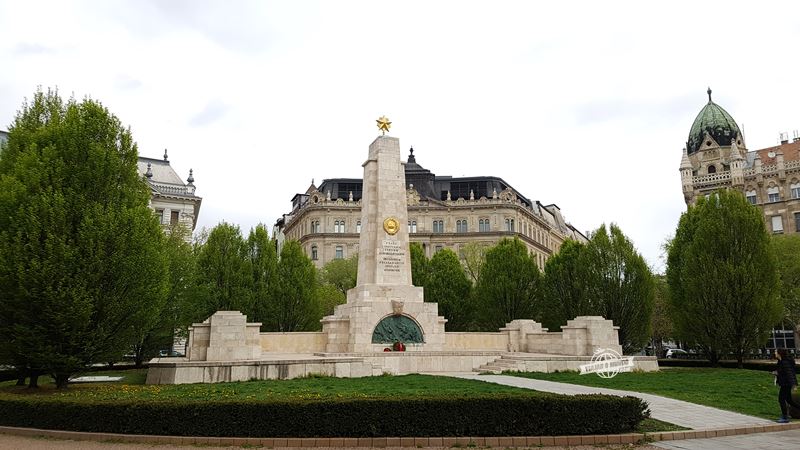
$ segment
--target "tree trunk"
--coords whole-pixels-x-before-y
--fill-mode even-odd
[[[710,363],[710,366],[714,368],[719,367],[719,355],[716,351],[712,351],[707,353],[708,359]]]
[[[21,372],[18,377],[17,381],[16,386],[23,386],[27,383],[25,383],[26,377],[24,372]]]
[[[28,389],[36,389],[40,386],[38,386],[38,381],[39,373],[37,372],[31,371],[33,372],[30,372]]]
[[[69,374],[68,374],[59,373],[55,375],[56,387],[58,389],[66,389],[68,386]]]

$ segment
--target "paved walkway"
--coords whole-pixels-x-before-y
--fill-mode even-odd
[[[724,428],[747,425],[761,425],[775,423],[768,420],[746,415],[651,394],[562,383],[511,376],[501,375],[490,375],[466,374],[452,375],[459,378],[483,381],[547,392],[566,394],[570,395],[599,393],[620,396],[631,396],[638,397],[648,402],[652,418],[692,429]]]
[[[772,449],[785,449],[800,448],[800,430],[792,430],[788,431],[771,433],[758,433],[746,435],[730,436],[714,438],[668,441],[656,442],[649,445],[659,448],[670,449],[705,450],[719,450],[736,449],[749,450]]]

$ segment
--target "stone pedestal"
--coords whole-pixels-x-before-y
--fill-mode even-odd
[[[407,350],[441,351],[444,346],[444,325],[447,320],[438,315],[438,304],[423,302],[423,289],[412,285],[407,222],[405,171],[400,159],[399,139],[387,136],[380,136],[370,145],[368,158],[364,165],[361,229],[359,245],[358,285],[347,292],[347,303],[336,307],[334,314],[323,319],[323,331],[327,336],[326,351],[330,353],[357,353],[381,351],[392,343],[372,343],[373,334],[377,325],[383,320],[392,316],[406,316],[420,330],[423,342],[415,343],[406,342]]]
[[[622,355],[622,348],[619,342],[618,333],[619,327],[613,325],[613,321],[604,318],[600,316],[579,316],[574,319],[568,321],[566,326],[562,326],[563,340],[563,348],[562,353],[568,355],[589,356],[593,355],[596,350],[601,349],[613,350]]]
[[[202,323],[194,324],[189,330],[189,341],[187,357],[190,361],[229,361],[256,360],[261,357],[260,329],[261,323],[248,323],[245,315],[238,311],[218,311]]]

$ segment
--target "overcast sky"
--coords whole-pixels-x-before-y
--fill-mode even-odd
[[[526,197],[559,206],[568,220],[580,230],[593,230],[603,223],[616,222],[656,270],[664,270],[660,246],[673,232],[684,206],[678,168],[691,123],[707,101],[706,88],[711,85],[714,101],[724,107],[744,129],[750,150],[775,145],[781,132],[799,129],[800,2],[751,2],[602,2],[284,1],[0,1],[0,128],[7,128],[21,104],[38,87],[57,87],[63,96],[90,97],[99,100],[131,128],[142,156],[160,157],[168,147],[172,165],[184,180],[193,167],[198,195],[203,197],[198,227],[210,227],[223,220],[240,225],[245,233],[259,221],[271,226],[280,215],[289,211],[291,196],[306,189],[313,178],[360,177],[368,146],[379,133],[374,122],[381,115],[389,116],[404,153],[413,144],[418,163],[440,176],[500,176]]]

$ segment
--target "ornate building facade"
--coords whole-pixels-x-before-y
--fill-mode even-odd
[[[791,142],[788,135],[782,135],[780,145],[751,151],[747,150],[744,135],[729,113],[711,100],[711,89],[708,89],[708,102],[699,113],[692,125],[680,165],[680,172],[684,198],[687,204],[693,204],[699,196],[707,195],[719,188],[731,188],[742,192],[751,203],[759,207],[764,213],[767,229],[774,234],[800,232],[800,136],[796,131]]]
[[[523,196],[501,178],[488,176],[464,177],[437,176],[417,163],[412,149],[405,165],[406,193],[409,220],[407,224],[410,240],[421,244],[428,257],[440,249],[448,248],[459,254],[467,243],[491,245],[506,237],[517,237],[526,245],[541,269],[549,256],[558,251],[562,242],[568,238],[584,242],[588,239],[565,220],[556,204],[544,205]],[[277,221],[275,231],[279,244],[285,239],[297,239],[318,268],[334,259],[347,258],[357,253],[361,228],[361,205],[362,179],[325,179],[319,186],[312,185],[303,193],[292,197],[292,210]]]
[[[167,151],[165,150],[163,159],[157,159],[139,156],[138,161],[138,171],[145,179],[151,190],[151,198],[150,205],[158,217],[162,225],[166,228],[176,224],[181,224],[191,231],[195,229],[201,204],[202,198],[195,195],[194,177],[191,169],[185,184],[169,163]]]

